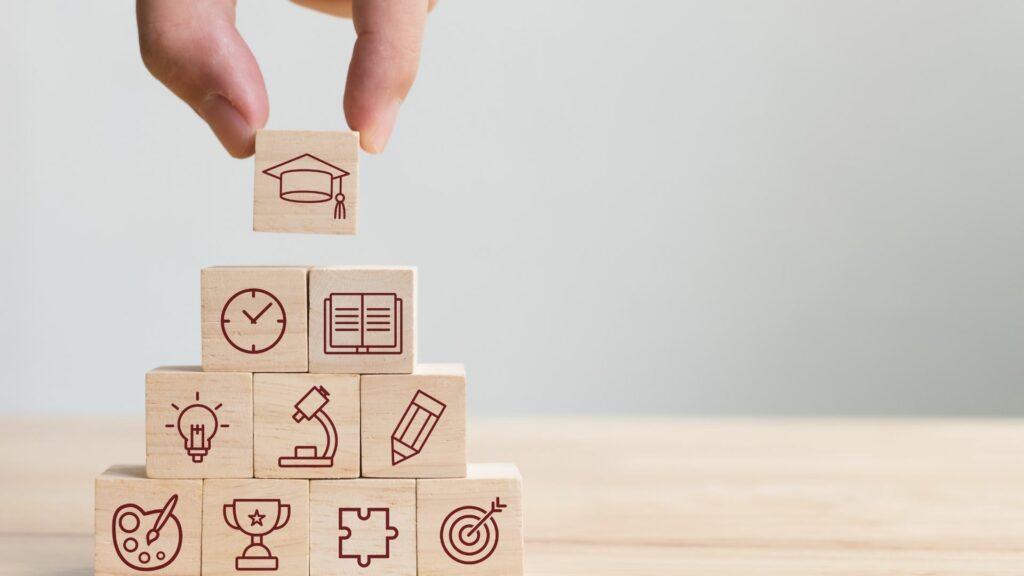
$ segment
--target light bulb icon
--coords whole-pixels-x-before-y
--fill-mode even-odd
[[[208,454],[212,446],[212,441],[219,429],[229,427],[229,425],[220,423],[216,413],[223,405],[218,404],[212,408],[206,404],[201,402],[199,392],[195,392],[195,403],[189,405],[182,409],[175,403],[170,404],[179,414],[175,424],[165,424],[166,428],[177,428],[178,435],[183,439],[185,450],[194,463],[201,463]]]

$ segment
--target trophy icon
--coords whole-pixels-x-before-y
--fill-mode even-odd
[[[281,503],[280,499],[234,499],[232,504],[224,504],[223,515],[227,525],[250,536],[251,542],[235,560],[235,568],[240,571],[255,570],[276,571],[278,567],[278,558],[272,555],[270,549],[262,543],[264,537],[275,530],[283,527],[289,522],[291,509],[290,505]]]

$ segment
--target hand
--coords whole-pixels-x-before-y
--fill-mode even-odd
[[[239,159],[253,154],[255,131],[265,126],[269,111],[268,97],[262,75],[253,55],[235,27],[235,0],[137,0],[137,17],[142,58],[148,70],[203,118],[229,153]],[[320,11],[352,18],[357,37],[349,69],[344,100],[344,110],[349,126],[360,133],[362,149],[373,154],[383,151],[393,129],[399,109],[416,76],[426,15],[436,0],[293,0],[298,3]]]

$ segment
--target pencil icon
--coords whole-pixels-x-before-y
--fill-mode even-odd
[[[392,464],[396,465],[420,453],[430,436],[447,405],[419,389],[410,402],[392,434]]]

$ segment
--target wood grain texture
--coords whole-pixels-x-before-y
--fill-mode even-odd
[[[358,166],[359,134],[354,132],[281,131],[261,130],[256,133],[255,156],[253,226],[254,231],[335,234],[356,234],[358,210]],[[332,197],[304,194],[300,197],[290,196],[295,202],[282,199],[282,190],[288,196],[290,189],[305,189],[322,187],[331,193]],[[324,165],[308,158],[280,169],[293,171],[284,174],[271,169],[307,153],[328,164]],[[338,184],[343,197],[343,213],[336,219]],[[302,172],[309,167],[322,172]],[[265,173],[267,169],[283,179]],[[332,176],[336,176],[333,181],[334,191],[330,190]]]
[[[416,366],[412,374],[363,375],[361,379],[362,442],[362,475],[368,477],[419,478],[464,477],[466,472],[466,377],[462,364],[425,364]],[[401,457],[409,457],[394,464],[396,447]],[[410,452],[406,446],[414,444],[418,452]]]
[[[412,373],[416,358],[416,269],[411,267],[362,266],[358,267],[340,267],[312,268],[309,273],[309,373],[377,374],[384,373]],[[399,320],[400,338],[396,339],[402,346],[393,348],[379,347],[371,353],[354,353],[329,345],[333,343],[358,341],[361,333],[369,341],[382,338],[383,332],[371,332],[379,328],[365,324],[385,321],[384,316],[390,317],[393,312],[382,308],[389,301],[394,304],[397,298],[400,309]],[[360,308],[360,294],[378,295],[379,301],[375,304],[369,300]],[[348,308],[343,309],[331,307],[331,303]],[[356,330],[359,332],[335,332],[339,330]],[[332,300],[332,294],[340,295],[338,300]],[[330,331],[325,330],[325,319],[329,326]],[[339,324],[349,322],[357,324]]]
[[[417,480],[417,552],[418,574],[422,576],[518,576],[523,574],[523,513],[522,479],[518,469],[512,464],[469,464],[466,478]]]
[[[225,519],[225,505],[236,505],[238,525],[255,530],[260,529],[255,524],[262,522],[268,525],[277,518],[279,527],[263,537],[263,544],[277,560],[277,568],[273,573],[279,576],[308,576],[309,524],[309,482],[304,480],[284,479],[217,479],[204,481],[203,500],[202,569],[203,576],[237,575],[236,560],[250,544],[251,538],[240,530],[230,527]],[[264,501],[247,507],[242,501],[248,499]],[[258,516],[252,520],[243,510],[252,510]],[[284,520],[283,506],[289,506],[288,519]],[[267,501],[281,502],[281,507]],[[263,570],[258,573],[271,573]]]
[[[150,478],[228,478],[253,477],[253,418],[252,375],[248,373],[222,372],[204,372],[198,366],[186,367],[163,367],[150,371],[146,376],[146,472]],[[203,434],[207,437],[207,452],[198,460],[188,452],[182,430],[189,434],[193,405],[200,414],[213,415],[217,421],[205,417]]]
[[[310,482],[310,576],[416,576],[416,481],[401,479],[357,479],[330,481],[315,480]],[[382,531],[389,525],[398,531],[387,547],[388,558],[366,558],[367,565],[361,568],[355,558],[339,558],[339,512],[340,508],[358,508],[371,524],[371,529],[360,530],[359,517],[352,518],[353,511],[346,512],[346,525],[351,531],[346,540],[345,556],[365,550],[365,554],[382,553]],[[369,508],[383,508],[388,510],[387,526],[382,523],[380,512],[370,513]]]
[[[124,518],[124,513],[115,520],[115,512],[122,506],[135,504],[144,512],[162,510],[172,496],[177,496],[176,502],[153,546],[159,546],[161,542],[180,542],[181,545],[159,550],[172,556],[158,559],[142,543],[157,520],[150,523],[143,518],[137,523],[125,523],[124,528],[132,529],[120,539],[122,553],[138,566],[152,568],[166,560],[168,564],[149,573],[170,576],[194,576],[200,573],[200,545],[202,525],[202,480],[189,480],[147,479],[143,466],[114,466],[95,479],[95,541],[94,566],[96,576],[114,575],[123,576],[140,573],[119,557],[114,544],[114,524]],[[146,563],[139,561],[140,554],[146,554]],[[139,518],[135,511],[129,518]],[[128,537],[136,543],[127,545]],[[177,550],[175,555],[169,550]]]
[[[212,267],[201,270],[201,290],[202,364],[204,370],[239,372],[305,372],[308,366],[307,341],[307,269],[300,267]],[[227,321],[222,327],[222,316]]]
[[[516,461],[524,478],[525,573],[534,576],[578,575],[811,576],[889,576],[896,574],[995,576],[1019,575],[1024,564],[1024,420],[1009,420],[588,418],[481,418],[469,421],[468,450],[471,461]],[[93,573],[93,480],[112,462],[141,462],[145,451],[142,419],[21,419],[0,419],[0,570],[2,574],[83,576]]]
[[[253,374],[254,402],[254,473],[257,478],[356,478],[360,472],[360,429],[359,376],[339,374]],[[327,445],[325,428],[315,419],[311,420],[302,415],[300,423],[295,421],[296,405],[315,387],[327,390],[327,402],[322,409],[330,418],[330,425],[336,431],[335,450],[332,465],[327,467],[289,467],[280,465],[280,456],[294,456],[296,446],[314,447],[318,455],[323,456]],[[313,401],[319,397],[314,393]]]

